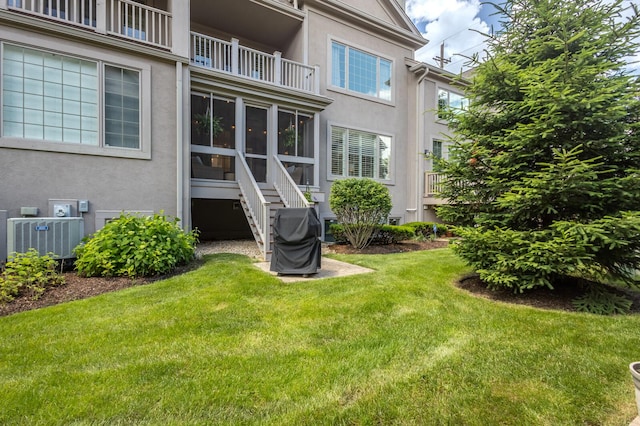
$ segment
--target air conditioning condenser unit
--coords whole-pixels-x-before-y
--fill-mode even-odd
[[[7,252],[10,257],[13,252],[25,253],[31,248],[35,248],[42,255],[53,253],[60,259],[74,258],[73,250],[81,241],[84,236],[84,218],[72,217],[62,218],[13,218],[7,219]]]

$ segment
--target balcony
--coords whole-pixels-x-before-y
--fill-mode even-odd
[[[90,0],[7,0],[7,9],[18,12],[86,29],[100,33],[104,33],[160,48],[171,49],[172,45],[171,29],[172,25],[172,17],[169,12],[128,0],[108,0],[104,1]]]
[[[240,45],[237,39],[233,39],[229,42],[197,33],[191,32],[191,64],[197,66],[287,88],[315,94],[319,94],[319,70],[315,67],[309,66],[282,58],[280,52],[269,54]]]
[[[447,204],[447,201],[439,196],[442,187],[442,183],[444,180],[444,176],[438,173],[429,172],[425,172],[424,177],[424,184],[423,205],[436,205]]]
[[[286,51],[292,41],[301,30],[306,14],[300,7],[298,0],[238,0],[216,1],[214,6],[210,0],[190,0],[190,26],[191,30],[221,37],[225,34],[243,40],[252,40],[257,41],[263,46],[268,46],[272,50]],[[209,29],[216,31],[211,33]]]

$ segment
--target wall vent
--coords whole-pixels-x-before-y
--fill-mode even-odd
[[[13,218],[7,219],[7,252],[9,256],[14,252],[23,253],[34,247],[42,255],[53,253],[61,259],[67,259],[75,257],[73,250],[81,241],[84,235],[84,218],[69,217],[67,218]]]

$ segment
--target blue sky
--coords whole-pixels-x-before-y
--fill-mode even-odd
[[[418,28],[429,41],[428,45],[416,52],[416,59],[433,65],[440,65],[433,58],[440,55],[440,46],[444,44],[444,57],[451,60],[444,68],[455,73],[467,69],[464,56],[469,56],[478,51],[482,57],[484,46],[484,37],[475,31],[489,33],[493,25],[494,30],[498,30],[501,17],[495,14],[496,10],[491,4],[484,4],[479,0],[406,0],[407,12]],[[630,65],[631,69],[640,70],[640,64]],[[640,53],[634,59],[640,61]],[[497,4],[500,0],[494,0]],[[631,2],[638,0],[627,0]]]

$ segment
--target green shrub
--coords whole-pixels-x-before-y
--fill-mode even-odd
[[[574,277],[602,284],[619,281],[631,286],[638,286],[635,265],[640,264],[640,212],[623,212],[620,217],[608,217],[586,223],[567,221],[555,221],[548,229],[523,231],[503,228],[456,228],[456,232],[462,237],[453,247],[458,254],[477,270],[482,280],[493,288],[507,287],[519,292],[537,287],[553,288],[564,285]]]
[[[602,315],[625,314],[629,313],[633,302],[625,296],[603,289],[602,286],[591,286],[587,292],[583,295],[574,299],[572,303],[575,309],[580,312],[585,312]]]
[[[27,292],[31,292],[34,299],[38,299],[48,286],[49,287],[64,284],[64,278],[57,270],[57,262],[53,259],[54,255],[50,253],[41,257],[36,249],[31,248],[25,253],[13,253],[9,258],[0,276],[0,302],[9,302],[22,293]]]
[[[407,226],[382,225],[374,235],[371,244],[374,245],[382,245],[397,244],[403,241],[414,238],[416,235],[413,229]]]
[[[375,230],[370,243],[372,245],[381,245],[396,244],[402,241],[411,239],[415,237],[415,233],[412,228],[405,226],[381,225]],[[350,225],[333,224],[329,227],[334,238],[336,244],[345,244],[349,243],[345,230],[345,227]]]
[[[434,225],[436,230],[435,235],[438,237],[443,237],[448,230],[448,228],[445,224],[432,222],[411,222],[404,224],[404,226],[411,227],[414,231],[416,235],[420,235],[426,238],[434,237]]]
[[[135,277],[150,276],[168,273],[174,270],[178,265],[187,263],[194,258],[197,241],[197,230],[186,233],[179,227],[177,218],[169,220],[162,214],[144,217],[123,213],[119,218],[111,221],[93,235],[84,239],[82,244],[75,249],[77,257],[75,267],[82,276],[124,276]]]
[[[331,209],[335,214],[339,223],[345,225],[344,232],[349,242],[356,248],[361,249],[367,246],[377,228],[386,220],[392,207],[390,194],[387,187],[371,179],[350,178],[333,182],[329,199]]]

